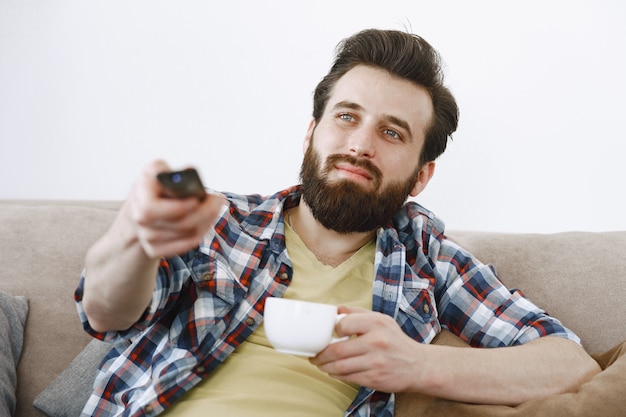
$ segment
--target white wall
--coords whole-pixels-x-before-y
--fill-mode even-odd
[[[447,64],[448,83],[461,106],[460,128],[439,163],[437,173],[426,192],[416,199],[443,217],[449,228],[531,232],[626,229],[625,202],[622,182],[626,178],[624,122],[626,89],[626,4],[619,0],[559,1],[534,0],[518,1],[324,0],[302,1],[170,1],[0,0],[0,198],[87,199],[122,199],[146,162],[159,156],[175,166],[197,165],[209,186],[229,191],[270,193],[297,182],[302,140],[310,116],[312,90],[327,70],[337,41],[365,27],[401,29],[408,27],[425,37],[441,52]]]

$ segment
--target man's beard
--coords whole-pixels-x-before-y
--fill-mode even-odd
[[[379,169],[366,159],[356,158],[350,155],[338,154],[330,155],[325,162],[323,170],[320,170],[321,163],[319,154],[313,149],[312,139],[305,153],[300,173],[303,199],[310,209],[314,218],[326,228],[344,234],[370,232],[381,226],[387,225],[395,214],[400,210],[414,186],[419,175],[419,166],[405,182],[398,182],[382,187],[382,174]],[[367,171],[373,180],[373,186],[371,190],[351,180],[342,180],[328,181],[327,176],[338,162],[346,162]]]

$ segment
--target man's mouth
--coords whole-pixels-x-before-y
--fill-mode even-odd
[[[327,157],[325,164],[325,175],[335,176],[339,179],[346,179],[365,186],[379,188],[382,178],[382,174],[378,168],[370,161],[363,159],[358,159],[350,155],[340,154],[332,154]]]
[[[367,170],[353,165],[347,162],[340,162],[335,165],[335,169],[345,174],[350,177],[353,177],[357,179],[364,179],[369,181],[373,179],[373,175]]]

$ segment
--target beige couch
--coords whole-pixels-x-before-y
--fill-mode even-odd
[[[73,293],[81,271],[86,250],[104,231],[112,221],[120,202],[34,201],[0,201],[0,291],[10,294],[27,296],[29,300],[29,314],[26,324],[22,354],[18,369],[17,417],[42,416],[32,405],[33,400],[60,374],[91,339],[81,329],[73,301]],[[467,232],[449,232],[450,236],[483,261],[494,264],[502,280],[510,287],[521,288],[526,295],[580,335],[588,351],[594,354],[604,352],[626,340],[626,231],[597,233],[519,234]],[[408,410],[413,403],[405,396],[401,396],[398,407],[404,416],[417,414]],[[622,398],[626,398],[626,366],[618,371],[625,374],[620,387],[615,387]],[[434,410],[432,402],[424,407]],[[422,415],[429,415],[423,408]],[[453,410],[450,415],[461,413]]]

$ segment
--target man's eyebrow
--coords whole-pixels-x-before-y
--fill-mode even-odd
[[[337,102],[333,107],[333,109],[347,108],[355,110],[363,110],[364,108],[360,105],[357,103],[345,100],[343,101]]]

